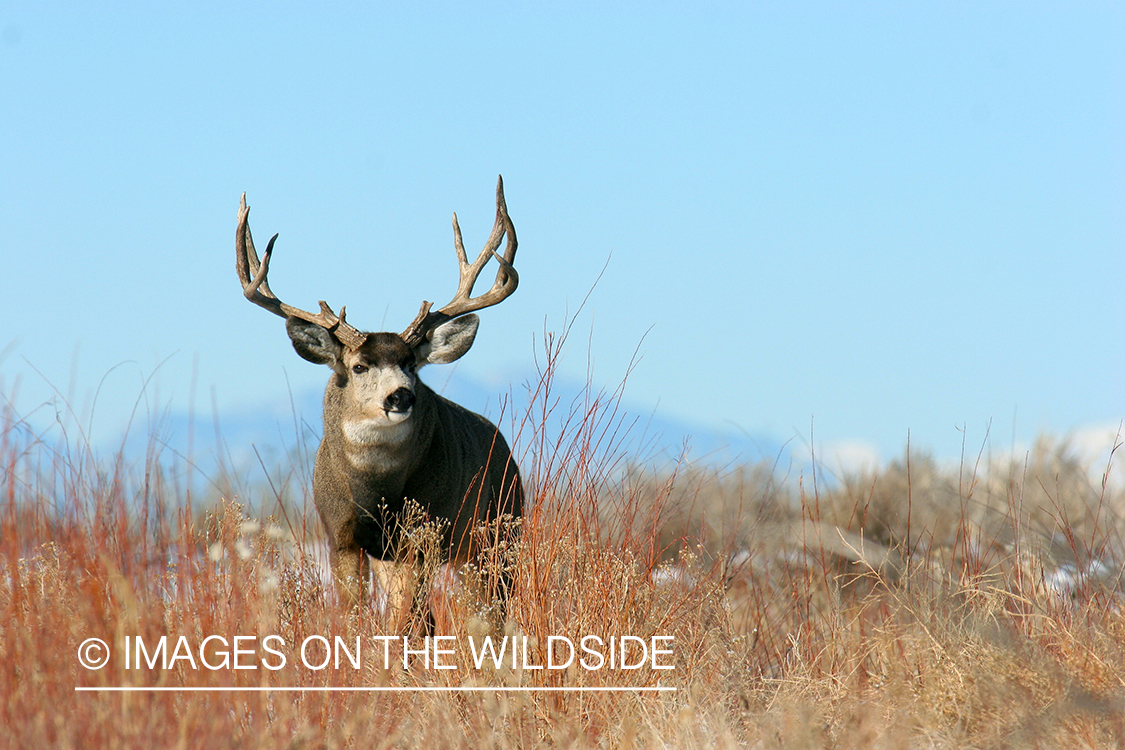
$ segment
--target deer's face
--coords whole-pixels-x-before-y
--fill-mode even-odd
[[[353,406],[351,422],[368,422],[374,427],[392,426],[410,419],[415,401],[418,363],[416,352],[408,346],[399,335],[391,333],[369,334],[363,345],[357,350],[343,350],[340,370],[345,374],[343,387],[348,391],[348,400]]]
[[[345,346],[328,330],[317,324],[295,318],[287,319],[287,330],[296,352],[306,360],[330,366],[335,373],[335,387],[343,389],[346,405],[342,428],[351,443],[367,444],[396,441],[408,433],[416,397],[417,372],[424,364],[453,362],[468,351],[474,341],[479,322],[476,315],[469,314],[447,322],[435,328],[428,339],[411,348],[399,333],[364,333],[362,343],[355,347]]]

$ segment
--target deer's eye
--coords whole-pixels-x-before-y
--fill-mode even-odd
[[[357,364],[352,367],[352,372],[358,375],[362,374],[368,371],[368,366],[361,364]]]

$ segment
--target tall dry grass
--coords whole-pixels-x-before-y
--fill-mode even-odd
[[[1019,462],[945,468],[914,453],[880,471],[827,484],[814,475],[787,477],[771,466],[646,468],[628,448],[629,425],[613,393],[590,392],[573,404],[554,401],[551,381],[561,345],[551,342],[528,415],[509,415],[506,429],[521,447],[529,495],[520,544],[497,550],[483,568],[438,591],[438,629],[462,646],[470,636],[526,636],[532,657],[541,665],[549,636],[673,636],[672,670],[474,668],[464,647],[445,658],[456,670],[385,667],[378,657],[317,671],[299,664],[293,648],[310,636],[341,637],[347,644],[393,634],[391,617],[374,605],[357,614],[341,608],[313,554],[320,532],[306,495],[249,510],[234,497],[217,497],[201,515],[151,457],[133,466],[121,456],[100,459],[84,446],[38,438],[9,410],[0,430],[0,745],[12,747],[486,747],[1119,747],[1125,744],[1125,619],[1122,614],[1122,495],[1094,482],[1063,445],[1042,444]],[[257,669],[193,669],[185,658],[165,668],[124,668],[125,638],[198,644],[210,636],[255,636],[242,660]],[[188,692],[181,689],[271,687],[675,687],[675,692]],[[509,565],[516,576],[507,623],[472,581],[495,572]],[[80,667],[77,648],[90,636],[106,641],[114,655],[101,670]],[[286,666],[271,671],[262,638],[272,633],[288,644]],[[75,687],[176,687],[168,692],[77,692]],[[204,656],[218,663],[222,649],[213,643]]]

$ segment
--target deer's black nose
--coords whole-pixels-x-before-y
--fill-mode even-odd
[[[415,394],[409,389],[404,387],[398,389],[387,397],[384,403],[384,409],[388,412],[405,412],[410,410],[415,402]]]

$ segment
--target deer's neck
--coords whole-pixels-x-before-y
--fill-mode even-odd
[[[404,447],[410,443],[413,432],[411,420],[393,425],[379,425],[373,420],[357,420],[342,422],[344,456],[351,468],[367,473],[390,473],[402,468],[409,453]]]

